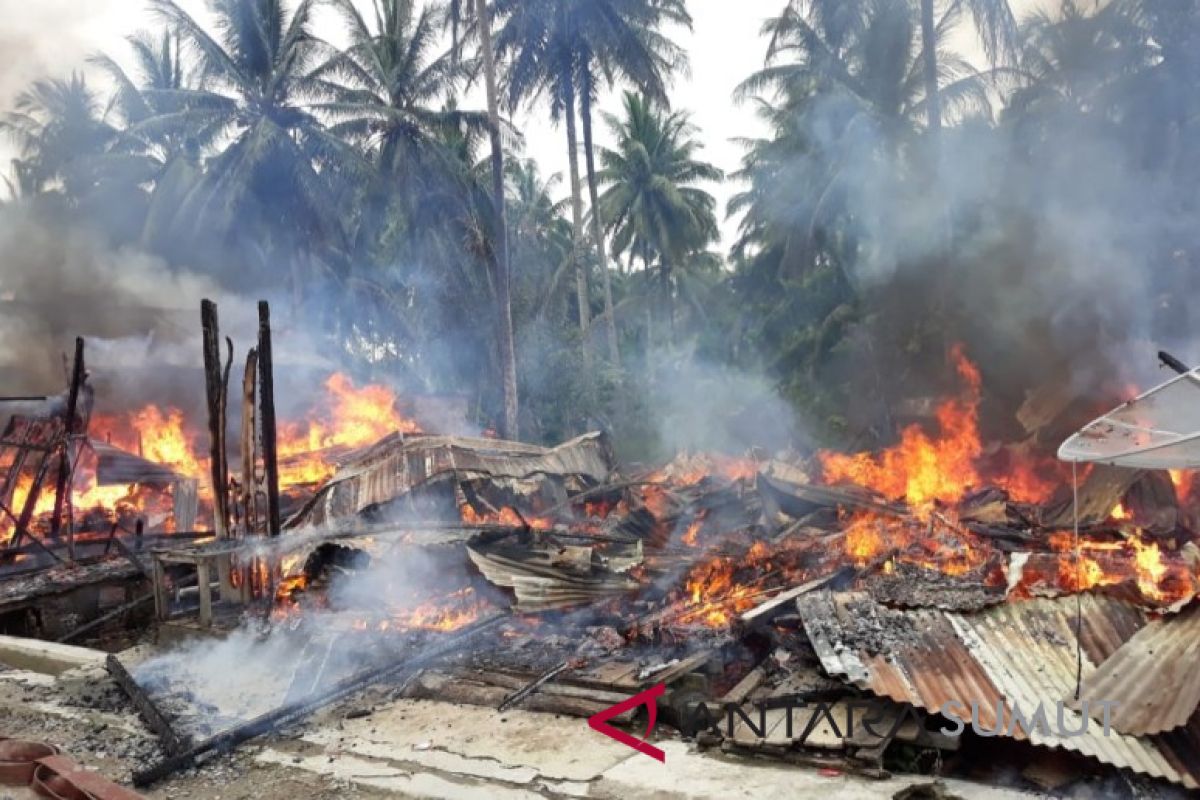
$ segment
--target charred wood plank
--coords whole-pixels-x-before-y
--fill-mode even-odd
[[[134,772],[133,781],[137,787],[146,787],[196,763],[203,756],[228,752],[244,742],[304,719],[322,708],[344,699],[361,690],[425,666],[458,650],[476,636],[490,629],[509,616],[505,613],[497,613],[451,635],[417,656],[379,668],[371,669],[338,682],[324,692],[308,700],[283,706],[190,747],[145,770]]]
[[[827,575],[821,576],[778,594],[759,605],[743,613],[740,618],[742,623],[750,623],[761,617],[768,614],[805,593],[819,589],[834,581],[845,573],[854,571],[854,567],[843,567]]]
[[[166,718],[151,698],[140,686],[115,655],[110,654],[106,660],[106,669],[130,699],[142,719],[158,738],[165,752],[170,756],[175,756],[186,751],[191,745],[190,739],[176,733]]]

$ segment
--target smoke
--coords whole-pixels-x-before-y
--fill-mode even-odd
[[[708,361],[691,354],[669,356],[659,354],[666,365],[658,375],[650,402],[655,411],[658,443],[665,455],[681,451],[711,451],[739,453],[751,448],[760,448],[772,453],[807,443],[794,409],[783,399],[775,386],[763,375]]]
[[[133,0],[40,0],[32,3],[21,0],[0,0],[0,18],[5,22],[0,28],[0,53],[6,54],[0,65],[0,108],[11,109],[15,98],[35,80],[50,76],[64,76],[72,70],[84,67],[88,56],[109,46],[128,30],[131,7],[142,4]],[[0,136],[0,164],[6,166],[14,155],[11,142]]]
[[[852,428],[871,428],[903,399],[947,390],[953,384],[941,355],[952,341],[963,342],[984,373],[986,421],[994,422],[991,434],[1020,435],[1014,416],[1027,397],[1052,385],[1081,399],[1053,433],[1064,433],[1135,384],[1146,388],[1166,378],[1157,369],[1155,350],[1177,348],[1184,360],[1200,357],[1194,316],[1181,299],[1196,289],[1186,255],[1199,245],[1180,199],[1184,177],[1148,167],[1146,149],[1100,116],[1061,112],[1024,121],[1005,111],[997,124],[970,118],[944,129],[935,148],[929,136],[907,141],[868,113],[850,117],[844,96],[820,98],[803,107],[803,130],[817,155],[796,170],[827,181],[824,208],[838,208],[857,242],[846,275],[863,301],[864,316],[824,379],[848,383]],[[807,225],[803,212],[788,224]]]

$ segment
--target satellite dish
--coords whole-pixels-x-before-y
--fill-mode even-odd
[[[1196,368],[1148,391],[1090,423],[1063,443],[1058,452],[1059,459],[1071,462],[1090,462],[1142,469],[1200,469],[1200,368]]]

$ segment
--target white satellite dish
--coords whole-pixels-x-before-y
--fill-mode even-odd
[[[1059,459],[1071,462],[1090,462],[1145,469],[1200,469],[1200,367],[1148,391],[1090,423],[1063,443],[1058,452]]]

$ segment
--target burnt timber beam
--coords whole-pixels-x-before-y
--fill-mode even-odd
[[[138,684],[115,655],[110,654],[106,660],[106,669],[133,703],[142,719],[155,734],[168,756],[174,756],[184,752],[192,745],[188,737],[178,735],[150,697]]]
[[[203,353],[210,446],[210,461],[214,508],[214,529],[218,539],[228,539],[227,488],[228,484],[226,472],[223,400],[224,389],[222,382],[221,345],[217,304],[206,299],[201,302],[201,317],[203,336]]]

